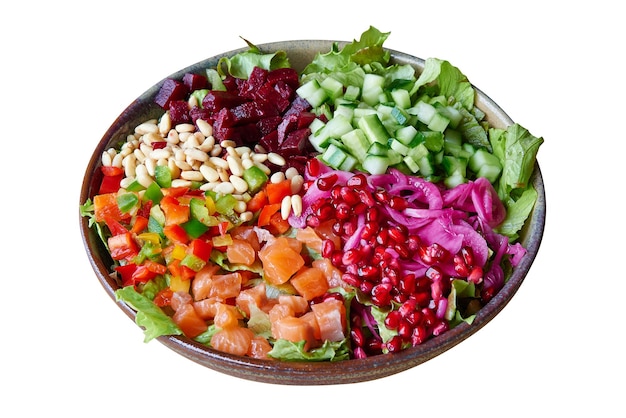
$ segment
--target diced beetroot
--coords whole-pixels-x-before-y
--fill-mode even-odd
[[[174,100],[169,103],[169,112],[171,120],[172,125],[177,125],[183,123],[191,123],[191,118],[189,112],[189,106],[187,101],[183,100]]]
[[[299,155],[297,156],[293,156],[287,159],[286,160],[286,165],[281,168],[283,170],[293,167],[297,169],[301,173],[305,172],[305,168],[306,164],[309,159],[309,155]]]
[[[215,129],[226,128],[231,127],[235,125],[235,121],[233,116],[231,110],[227,108],[222,108],[218,113],[214,115],[214,120],[213,125],[214,131]]]
[[[271,85],[269,83],[265,83],[260,89],[255,92],[255,99],[260,100],[272,105],[279,113],[283,113],[287,109],[291,103],[289,99],[282,97],[280,93]]]
[[[271,132],[276,130],[282,119],[282,116],[271,116],[273,117],[268,117],[261,119],[257,122],[257,126],[259,129],[261,136],[265,136]]]
[[[189,92],[201,89],[208,89],[210,86],[207,77],[199,74],[190,73],[186,73],[183,77],[183,82],[187,88]]]
[[[294,113],[290,114],[285,114],[281,122],[277,128],[278,139],[278,143],[281,144],[286,138],[288,134],[296,129],[298,122],[299,115]]]
[[[300,129],[308,127],[311,123],[316,117],[316,115],[312,112],[303,111],[299,115],[296,129]]]
[[[268,83],[275,84],[279,81],[283,82],[290,86],[294,90],[298,88],[299,84],[299,76],[296,70],[292,68],[281,68],[270,71],[266,78]]]
[[[254,98],[256,93],[266,82],[268,71],[260,67],[255,66],[251,72],[247,80],[240,85],[240,94],[244,97],[250,98]]]
[[[305,111],[309,111],[311,109],[311,105],[309,104],[307,100],[297,95],[296,95],[290,107],[287,112],[288,113],[295,113],[299,114]]]
[[[205,96],[202,102],[203,107],[211,111],[216,113],[225,108],[231,108],[243,103],[246,102],[246,99],[241,97],[235,93],[228,91],[210,90]]]
[[[234,118],[235,124],[244,124],[257,121],[263,118],[280,115],[274,106],[264,101],[257,100],[257,101],[246,102],[232,108],[231,111]]]
[[[230,127],[222,127],[214,125],[213,128],[213,135],[216,141],[220,142],[224,140],[231,140],[236,142],[237,146],[254,144],[258,142],[260,137],[259,131],[255,123],[250,123],[242,125]]]
[[[194,106],[189,110],[189,114],[193,123],[195,124],[198,119],[202,119],[212,124],[213,122],[212,116],[211,112],[207,109],[196,106]]]
[[[166,79],[163,83],[161,87],[154,100],[156,104],[157,104],[164,109],[167,110],[171,101],[178,100],[184,100],[189,92],[187,88],[183,82],[177,80],[171,79]]]
[[[276,130],[274,130],[264,136],[259,140],[259,144],[268,152],[278,152],[280,147],[278,140],[278,134]]]
[[[303,129],[296,130],[289,132],[283,142],[281,143],[279,153],[284,157],[290,157],[298,155],[303,155],[307,149],[308,139],[311,133],[310,128],[301,128]]]
[[[238,86],[238,80],[240,80],[236,78],[231,75],[227,75],[222,82],[224,85],[227,91],[233,92],[237,92],[239,87]]]
[[[296,89],[293,88],[288,84],[282,81],[279,81],[273,85],[275,90],[284,98],[290,101],[288,102],[291,102],[294,98],[296,94],[295,91]]]

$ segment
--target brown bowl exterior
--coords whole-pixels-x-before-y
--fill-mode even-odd
[[[174,351],[199,364],[221,373],[249,380],[283,385],[321,385],[355,383],[386,377],[412,368],[433,358],[448,350],[474,334],[496,316],[508,303],[522,284],[538,252],[544,231],[546,208],[544,184],[540,169],[537,163],[531,181],[538,193],[538,199],[531,215],[521,235],[521,242],[528,252],[499,293],[480,310],[472,324],[463,323],[441,335],[422,344],[392,355],[381,355],[358,360],[317,363],[266,361],[231,355],[217,351],[185,337],[174,336],[157,338],[160,342]],[[102,153],[110,147],[125,141],[126,136],[138,124],[148,119],[160,116],[162,110],[152,101],[165,78],[145,92],[126,108],[106,132],[98,144],[87,166],[80,195],[80,205],[95,195],[101,180],[99,167]],[[119,283],[110,276],[112,260],[95,232],[88,227],[87,219],[79,216],[81,233],[87,255],[99,281],[111,298],[115,301],[115,291],[120,288]],[[263,51],[285,50],[288,54],[292,67],[300,71],[312,60],[317,52],[329,51],[334,41],[318,40],[296,40],[257,45]],[[483,111],[492,126],[502,128],[512,124],[512,120],[502,109],[477,88],[477,106]],[[215,67],[221,57],[233,55],[248,49],[242,48],[212,57],[183,69],[167,77],[179,79],[187,72],[201,72],[210,67]],[[419,71],[423,70],[424,60],[390,49],[393,62],[412,65]],[[135,313],[126,303],[115,302],[134,322]]]

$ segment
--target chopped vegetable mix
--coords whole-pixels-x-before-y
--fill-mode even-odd
[[[495,296],[527,251],[517,240],[538,196],[530,181],[541,139],[515,123],[506,129],[493,128],[474,104],[476,93],[466,76],[447,61],[427,58],[423,70],[394,63],[383,44],[389,35],[371,27],[356,41],[318,53],[300,74],[291,68],[285,51],[262,51],[248,41],[249,50],[222,60],[203,74],[187,74],[180,80],[166,79],[154,101],[164,109],[161,118],[140,124],[120,148],[107,150],[102,157],[102,181],[95,195],[81,206],[81,211],[106,245],[120,287],[115,296],[137,312],[136,323],[145,330],[145,342],[164,335],[182,335],[223,352],[269,360],[298,361],[337,361],[393,353],[425,342],[464,322],[470,323],[482,306]]]

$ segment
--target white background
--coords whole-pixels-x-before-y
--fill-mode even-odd
[[[163,1],[51,2],[23,0],[17,5],[1,6],[0,53],[1,184],[0,277],[2,324],[0,335],[0,416],[211,416],[221,410],[239,416],[459,416],[463,417],[538,416],[622,416],[625,365],[624,324],[624,226],[622,201],[624,188],[624,21],[614,0],[586,2],[387,1],[359,2],[317,0],[312,2]],[[79,190],[90,154],[117,115],[137,96],[170,73],[216,54],[245,46],[240,36],[257,43],[297,39],[356,39],[370,25],[392,33],[385,46],[424,58],[435,57],[450,60],[515,120],[545,140],[538,156],[547,190],[547,222],[540,252],[522,287],[501,314],[471,338],[433,360],[405,372],[376,381],[338,386],[306,387],[279,386],[240,380],[199,366],[155,342],[143,344],[143,334],[103,291],[87,260],[78,229]]]

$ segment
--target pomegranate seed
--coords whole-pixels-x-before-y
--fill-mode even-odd
[[[374,337],[369,337],[366,341],[364,348],[369,355],[375,355],[380,354],[382,353],[383,343],[378,339]]]
[[[435,314],[433,310],[429,308],[422,308],[421,312],[423,316],[423,323],[427,326],[429,327],[435,324],[437,319]]]
[[[398,309],[398,311],[402,317],[406,317],[407,315],[415,310],[417,306],[417,302],[413,299],[409,299],[403,303]]]
[[[320,177],[317,181],[317,185],[320,190],[325,191],[329,191],[335,184],[338,178],[337,174],[333,173],[330,174],[324,177]]]
[[[388,230],[383,228],[381,228],[376,238],[376,242],[380,245],[386,245],[388,240]]]
[[[306,220],[307,226],[309,226],[313,228],[319,227],[320,223],[321,223],[319,218],[316,216],[312,214],[308,215]]]
[[[360,173],[357,173],[348,179],[346,183],[347,186],[358,188],[363,188],[367,185],[367,181],[366,176]]]
[[[356,203],[353,209],[354,214],[356,215],[360,215],[365,213],[367,209],[367,207],[364,203],[359,201],[360,202]]]
[[[432,335],[436,336],[440,335],[449,329],[447,322],[446,322],[442,320],[437,323],[437,324],[433,326],[432,331]]]
[[[469,271],[468,267],[465,262],[463,256],[457,253],[454,257],[453,261],[454,267],[455,272],[461,277],[466,277],[469,275]]]
[[[345,202],[339,202],[341,203],[337,204],[335,208],[336,214],[337,219],[344,220],[348,218],[350,216],[351,212],[351,208],[349,204]]]
[[[408,340],[410,339],[413,328],[405,319],[401,319],[400,323],[398,326],[398,335],[404,339],[404,340]]]
[[[411,335],[411,342],[413,346],[416,346],[421,344],[422,343],[427,339],[428,335],[425,327],[420,325],[414,328]]]
[[[348,273],[343,273],[341,279],[342,277],[342,281],[351,286],[355,287],[359,287],[360,285],[360,280],[356,275]]]
[[[393,286],[398,286],[399,284],[399,275],[396,269],[389,266],[388,266],[384,268],[382,273],[384,278],[385,277]]]
[[[365,213],[367,222],[368,221],[373,222],[377,222],[379,221],[381,217],[380,212],[377,207],[374,206],[367,209]]]
[[[360,285],[360,289],[363,293],[370,294],[372,291],[375,285],[371,281],[363,280]]]
[[[390,239],[397,243],[402,243],[403,245],[406,241],[407,243],[407,238],[403,228],[399,225],[392,225],[388,230],[388,232]]]
[[[398,253],[401,258],[406,259],[410,257],[410,253],[407,247],[407,246],[402,243],[396,243],[394,246],[395,251]]]
[[[378,232],[380,228],[377,222],[367,222],[364,226],[362,231],[361,238],[368,240],[375,237]]]
[[[357,228],[357,226],[356,219],[348,219],[350,220],[346,220],[342,226],[343,231],[343,235],[350,237],[356,232]]]
[[[392,300],[397,303],[400,304],[401,304],[408,300],[408,296],[405,294],[401,292],[396,289],[394,289],[394,291],[392,293]]]
[[[315,213],[318,217],[320,221],[323,221],[331,219],[335,216],[335,211],[330,203],[325,203],[319,207]]]
[[[356,264],[360,259],[360,253],[358,249],[350,249],[343,253],[341,261],[343,265],[347,265]]]
[[[336,300],[340,302],[344,302],[344,298],[342,294],[338,292],[328,292],[324,294],[322,299],[323,301],[332,300]]]
[[[363,359],[368,357],[365,351],[362,347],[356,347],[353,351],[353,355],[355,359]]]
[[[312,158],[307,161],[306,167],[308,172],[311,177],[317,177],[320,173],[320,163],[318,159],[316,158]]]
[[[361,255],[361,260],[369,259],[372,257],[374,250],[373,246],[369,244],[365,244],[359,248],[359,251]]]
[[[481,292],[481,298],[482,302],[486,304],[488,302],[495,296],[496,291],[495,287],[489,287],[491,288],[483,289]]]
[[[389,204],[390,200],[390,198],[386,190],[382,189],[378,189],[374,192],[374,196],[376,200],[384,204]]]
[[[344,263],[342,263],[343,254],[342,252],[337,250],[337,251],[334,252],[331,257],[331,263],[336,266],[340,266]]]
[[[448,253],[446,249],[437,243],[433,243],[432,245],[424,247],[425,246],[420,246],[418,250],[419,255],[423,262],[430,265],[436,262],[442,262],[447,259]]]
[[[391,301],[391,295],[390,293],[392,288],[391,284],[386,283],[382,283],[374,286],[371,292],[372,301],[376,306],[383,307],[388,305]]]
[[[372,196],[370,192],[364,189],[356,189],[357,193],[362,203],[366,205],[367,207],[371,207],[375,205],[375,201]]]
[[[417,251],[420,246],[420,242],[419,238],[415,235],[409,235],[406,242],[408,247],[410,251],[414,252]]]
[[[378,277],[380,272],[378,268],[378,267],[370,265],[364,265],[359,268],[359,276],[363,277],[368,280],[370,280],[374,279]]]
[[[327,239],[323,241],[322,248],[322,256],[325,258],[330,258],[335,250],[335,242],[329,239]]]
[[[363,334],[360,328],[352,328],[350,333],[351,335],[351,339],[357,347],[362,347],[365,342],[365,339]]]
[[[341,234],[343,231],[343,223],[339,221],[336,222],[335,221],[331,227],[333,231],[336,235],[341,235]]]
[[[359,202],[360,201],[358,196],[356,192],[355,192],[351,189],[349,187],[343,186],[340,190],[340,195],[343,200],[347,203],[351,205],[353,205]]]
[[[405,318],[409,324],[410,323],[414,327],[420,323],[422,319],[422,315],[420,311],[415,310],[407,314]]]
[[[482,267],[478,266],[475,266],[471,271],[467,278],[468,282],[471,282],[477,284],[481,283],[483,278],[483,271]]]
[[[357,264],[352,264],[345,266],[345,268],[346,272],[352,274],[356,276],[358,276],[358,268]]]
[[[426,270],[425,275],[426,277],[432,281],[441,281],[443,277],[443,274],[439,268],[432,266]]]
[[[402,338],[398,335],[396,335],[390,339],[386,344],[385,342],[385,346],[390,353],[393,353],[401,351],[402,347]]]
[[[393,209],[400,211],[401,211],[407,208],[407,203],[405,199],[399,196],[392,196],[389,202],[389,206]]]
[[[469,267],[473,266],[474,262],[474,257],[472,249],[469,247],[462,247],[461,250],[461,255],[466,265]]]
[[[335,184],[331,189],[331,193],[330,194],[332,199],[336,201],[338,201],[343,200],[341,196],[341,190],[343,186]]]
[[[430,301],[430,292],[428,291],[422,291],[420,292],[416,292],[411,295],[411,299],[415,300],[417,305],[422,308],[428,306]]]
[[[399,325],[402,318],[400,312],[395,310],[388,313],[384,320],[384,324],[387,329],[393,330],[397,329]]]
[[[415,292],[416,288],[416,279],[414,274],[408,274],[406,275],[400,279],[399,286],[400,291],[406,294],[411,294]]]

